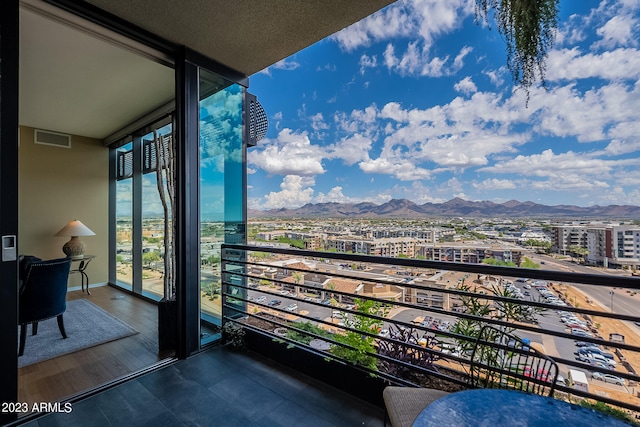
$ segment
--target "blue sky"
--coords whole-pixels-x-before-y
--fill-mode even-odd
[[[251,209],[293,208],[309,203],[334,202],[371,202],[380,204],[394,198],[406,198],[417,203],[442,202],[455,198],[501,202],[513,199],[553,205],[572,204],[583,206],[618,204],[640,205],[640,4],[639,0],[560,0],[559,29],[547,61],[546,88],[532,87],[527,109],[525,92],[514,88],[506,63],[505,45],[496,29],[474,22],[474,0],[405,0],[393,4],[374,15],[250,77],[250,92],[257,95],[269,118],[268,136],[248,152],[248,202]]]

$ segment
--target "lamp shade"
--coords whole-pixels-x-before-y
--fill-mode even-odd
[[[76,259],[83,258],[86,247],[86,244],[80,240],[78,236],[91,236],[96,234],[79,220],[73,220],[54,235],[57,236],[71,236],[71,238],[63,247],[63,252],[69,257]]]
[[[70,236],[68,237],[77,236],[91,236],[96,234],[81,222],[82,221],[77,220],[73,220],[54,235],[57,236]]]

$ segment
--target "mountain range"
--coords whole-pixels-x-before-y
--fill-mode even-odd
[[[248,219],[263,218],[384,218],[413,219],[429,217],[508,217],[531,218],[553,218],[557,217],[570,218],[640,218],[640,206],[618,205],[582,207],[571,205],[561,205],[549,206],[528,201],[522,202],[511,200],[500,204],[488,201],[468,201],[457,197],[444,203],[427,203],[420,205],[406,199],[393,199],[383,204],[379,205],[372,203],[327,203],[307,204],[295,209],[248,210]]]

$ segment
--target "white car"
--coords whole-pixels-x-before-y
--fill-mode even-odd
[[[266,296],[260,296],[255,299],[255,302],[260,303],[262,303],[266,302],[267,299]]]
[[[625,381],[624,379],[611,374],[604,373],[598,372],[593,372],[591,376],[594,379],[600,380],[605,382],[606,383],[613,383],[615,384],[624,386],[625,385]]]
[[[388,337],[390,335],[390,331],[387,329],[383,329],[377,334],[381,337]]]
[[[289,311],[293,311],[297,310],[298,307],[296,303],[292,303],[294,304],[291,304],[286,307],[285,306],[285,310]]]

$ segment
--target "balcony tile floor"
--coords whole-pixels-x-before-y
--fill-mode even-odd
[[[74,404],[71,414],[50,414],[25,424],[30,427],[73,426],[83,427],[118,426],[136,427],[141,426],[159,427],[170,426],[382,426],[384,414],[382,409],[288,368],[254,354],[233,352],[223,347],[217,347],[100,393]]]

